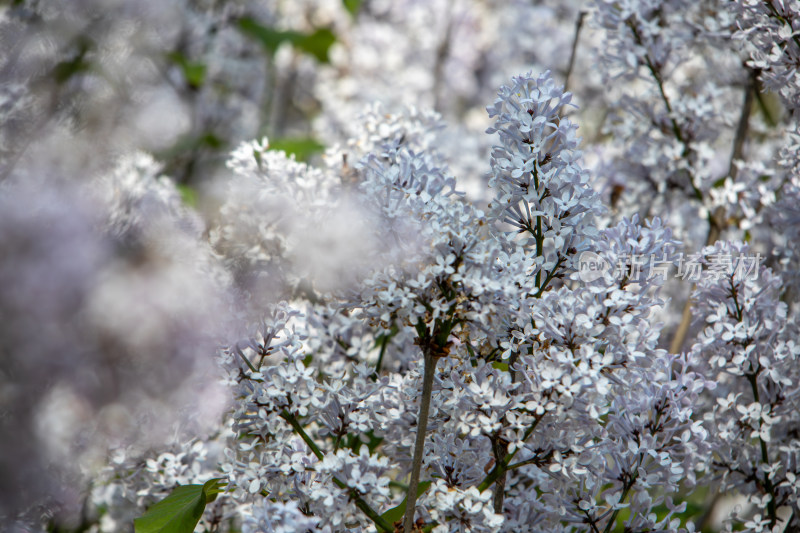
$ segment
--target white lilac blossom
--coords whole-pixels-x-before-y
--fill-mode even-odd
[[[791,243],[796,242],[800,235],[800,196],[800,182],[797,171],[786,176],[788,180],[780,192],[780,199],[770,206],[768,218],[773,226],[780,229],[782,239],[778,248],[781,264],[784,269],[782,275],[784,282],[792,289],[786,292],[790,295],[786,302],[797,301],[796,295],[800,289],[800,255]]]
[[[553,2],[450,0],[405,0],[362,3],[355,23],[340,35],[340,41],[331,51],[331,63],[321,68],[315,93],[324,111],[313,124],[320,137],[329,137],[333,131],[344,137],[354,137],[359,125],[352,120],[375,102],[380,102],[385,110],[396,111],[404,107],[435,110],[443,116],[449,127],[438,135],[437,147],[459,178],[461,185],[471,198],[484,200],[486,159],[492,140],[481,134],[488,123],[482,107],[510,74],[534,66],[567,64],[572,30],[580,7],[569,3]],[[530,21],[536,21],[536,32],[530,31]]]
[[[749,56],[748,65],[759,72],[759,77],[766,88],[779,94],[790,112],[795,113],[800,99],[800,80],[797,75],[796,64],[800,54],[800,42],[797,33],[800,28],[800,9],[796,2],[773,1],[761,2],[738,1],[731,4],[731,9],[737,18],[736,29],[733,36],[741,45],[744,52]]]
[[[792,246],[787,246],[775,223],[787,228],[785,214],[794,201],[790,186],[795,162],[793,111],[797,104],[791,97],[796,83],[790,66],[798,48],[791,30],[795,8],[785,2],[637,2],[596,2],[596,18],[604,42],[595,52],[608,87],[605,97],[611,109],[603,129],[612,136],[610,142],[597,153],[603,163],[596,168],[613,208],[610,215],[616,218],[637,212],[646,217],[657,213],[692,254],[722,238],[751,241],[753,251],[792,263]],[[662,316],[672,337],[670,349],[677,352],[687,347],[687,336],[696,332],[690,321],[690,286],[672,281],[667,291],[675,298]],[[794,284],[791,275],[785,279],[789,287]]]
[[[727,222],[709,217],[715,211],[708,199],[709,191],[728,176],[735,182],[735,168],[730,160],[742,158],[742,153],[731,152],[731,139],[739,134],[737,113],[742,107],[742,85],[746,94],[752,90],[752,79],[729,42],[734,21],[721,2],[648,1],[613,2],[602,0],[596,3],[596,23],[602,27],[604,39],[596,52],[604,79],[615,89],[607,94],[611,112],[604,128],[613,138],[614,149],[607,152],[608,168],[602,171],[615,206],[626,217],[636,212],[646,217],[655,212],[676,214],[669,220],[681,240],[695,247],[708,244],[704,233],[724,229]],[[684,226],[683,221],[707,218],[707,227]],[[720,11],[720,16],[712,19],[705,16],[708,9]],[[708,72],[721,73],[712,78]]]
[[[213,438],[204,440],[189,440],[182,442],[173,442],[159,453],[153,450],[143,451],[133,444],[111,450],[108,463],[98,477],[91,494],[92,500],[96,505],[108,506],[109,510],[98,523],[98,530],[104,532],[118,531],[137,517],[142,506],[149,505],[170,493],[177,484],[184,485],[205,482],[216,474],[219,460],[220,439]],[[220,500],[207,515],[202,524],[204,530],[209,530],[222,519],[226,509]],[[224,431],[219,435],[228,436]]]
[[[370,229],[379,242],[392,242],[392,248],[365,250],[362,282],[330,292],[313,279],[302,294],[309,302],[284,303],[268,308],[252,336],[223,350],[219,358],[235,400],[232,430],[220,467],[229,484],[229,503],[220,514],[249,513],[265,498],[279,506],[297,502],[297,509],[332,530],[381,524],[375,510],[397,505],[402,498],[388,484],[411,473],[418,399],[428,367],[418,360],[421,353],[441,360],[432,377],[429,426],[421,441],[421,479],[433,483],[419,501],[421,519],[444,531],[496,531],[532,522],[541,530],[574,530],[581,523],[597,528],[611,527],[622,508],[632,510],[627,527],[679,531],[671,496],[696,483],[695,473],[708,453],[707,431],[691,414],[699,394],[715,385],[691,370],[688,357],[671,355],[658,346],[660,326],[651,322],[663,279],[655,262],[641,264],[630,259],[645,255],[671,266],[676,243],[658,218],[642,227],[636,218],[598,232],[590,218],[601,209],[580,165],[575,127],[559,114],[568,99],[548,76],[516,78],[490,110],[502,135],[493,157],[497,197],[489,218],[463,200],[440,160],[424,153],[428,138],[412,151],[424,128],[405,145],[389,132],[408,130],[401,119],[389,116],[389,127],[367,118],[367,130],[382,132],[374,142],[379,152],[367,155],[351,169],[314,170],[254,143],[241,146],[230,166],[251,192],[222,207],[226,218],[214,237],[218,250],[258,271],[271,261],[286,266],[293,255],[291,208],[336,204],[346,189],[364,216],[380,223]],[[591,252],[615,268],[596,279],[580,283],[578,252]],[[256,244],[236,248],[235,222],[246,207]],[[528,238],[516,239],[503,230],[530,205],[526,209]],[[363,363],[374,360],[375,352],[394,363],[374,370]],[[671,512],[659,519],[652,510],[666,504]],[[239,287],[254,296],[252,285]],[[256,208],[264,200],[272,210]],[[269,238],[276,244],[264,253]]]
[[[498,532],[503,523],[503,518],[494,512],[491,503],[491,495],[487,492],[482,493],[474,487],[464,490],[449,486],[441,480],[437,480],[429,489],[421,503],[430,509],[430,518],[438,524],[433,530],[437,532],[465,532],[478,530],[489,532]]]
[[[492,173],[490,185],[496,189],[495,198],[489,206],[491,218],[521,235],[520,245],[534,261],[532,274],[536,289],[542,289],[553,279],[559,279],[572,269],[574,256],[584,249],[585,240],[593,235],[591,215],[599,210],[598,200],[587,182],[588,176],[578,164],[581,154],[578,148],[577,126],[563,116],[572,96],[556,85],[549,72],[534,79],[531,75],[515,77],[511,85],[502,87],[494,104],[486,109],[495,120],[488,133],[498,132],[501,144],[494,147],[491,155]]]
[[[707,457],[705,468],[721,478],[721,489],[744,486],[754,511],[738,513],[734,520],[753,530],[759,530],[761,523],[775,524],[778,509],[786,505],[797,506],[792,481],[797,475],[797,436],[796,400],[800,351],[796,318],[789,315],[786,304],[778,299],[782,280],[769,269],[752,261],[745,244],[719,242],[702,250],[703,262],[717,266],[706,274],[698,285],[695,297],[698,302],[697,315],[702,321],[702,328],[692,349],[699,371],[718,383],[715,395],[705,398],[704,422],[710,434],[715,453]],[[798,515],[793,513],[787,525],[789,529],[798,527]]]
[[[222,467],[232,486],[234,499],[246,506],[255,497],[264,495],[287,504],[299,501],[302,508],[321,518],[320,526],[338,528],[366,519],[351,502],[351,490],[376,506],[385,503],[390,496],[386,474],[390,468],[389,458],[370,455],[365,445],[358,454],[351,451],[350,434],[365,434],[372,428],[374,421],[368,404],[361,407],[366,417],[358,417],[358,404],[363,404],[365,398],[354,398],[335,376],[330,377],[330,385],[319,384],[315,378],[318,369],[304,365],[301,341],[303,337],[286,324],[302,317],[285,306],[273,309],[270,330],[251,341],[235,345],[222,357],[226,364],[240,369],[233,385],[242,407],[236,413],[234,430],[239,437],[231,441]],[[317,437],[330,436],[335,451],[323,455],[317,447],[305,440],[309,436],[294,434],[300,419],[305,426],[315,420],[326,430],[311,433]],[[279,357],[275,365],[265,361],[264,357]],[[354,380],[354,385],[365,386],[364,378]],[[367,380],[374,392],[378,386]]]
[[[121,531],[176,488],[220,479],[225,486],[195,527],[198,532],[599,532],[792,531],[800,528],[798,256],[797,1],[638,0],[579,2],[453,0],[353,1],[112,3],[78,2],[74,11],[30,0],[0,8],[0,120],[0,431],[0,522],[11,531]],[[273,149],[313,135],[327,148],[321,161]],[[196,177],[213,177],[214,194],[189,207]],[[545,61],[554,72],[507,76]],[[224,169],[219,154],[238,143]]]
[[[706,450],[705,431],[691,421],[691,404],[709,384],[693,373],[676,370],[689,364],[657,348],[659,331],[649,323],[651,308],[660,304],[653,293],[659,287],[649,264],[634,275],[633,266],[626,263],[618,280],[608,275],[575,290],[564,287],[546,293],[533,304],[531,321],[518,323],[518,331],[507,346],[508,354],[521,378],[516,394],[520,407],[503,439],[520,464],[530,467],[512,470],[508,483],[517,488],[509,491],[510,501],[519,501],[515,491],[534,483],[542,494],[535,520],[544,529],[558,530],[560,520],[599,525],[619,508],[628,507],[635,511],[627,527],[663,527],[649,519],[651,507],[662,503],[664,498],[653,500],[642,491],[656,484],[668,492],[678,492],[677,482],[692,479],[696,462]],[[637,249],[659,255],[669,262],[669,232],[656,223],[650,228],[640,228],[635,221],[627,221],[603,232],[595,250],[610,262],[635,255]],[[527,512],[509,518],[518,525],[536,516]],[[602,458],[606,455],[615,458],[611,463]],[[610,483],[613,488],[598,491]]]
[[[245,520],[242,526],[243,533],[292,533],[300,531],[307,532],[322,531],[317,528],[318,519],[304,515],[298,507],[297,502],[291,501],[287,503],[265,501],[253,505],[246,514]]]
[[[311,285],[324,292],[352,283],[378,244],[370,230],[374,225],[369,214],[333,172],[311,168],[280,152],[270,151],[268,141],[242,144],[233,154],[228,164],[234,174],[226,189],[218,227],[213,230],[211,240],[235,274],[240,287],[255,297],[275,300],[292,295],[284,292],[287,287],[298,290]]]

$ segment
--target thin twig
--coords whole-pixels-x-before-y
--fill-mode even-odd
[[[573,41],[564,84],[564,92],[568,91],[570,79],[573,69],[576,56],[576,52],[579,40],[581,30],[586,13],[585,11],[581,11],[576,22]]]
[[[769,476],[768,472],[764,472],[763,481],[763,485],[765,490],[771,497],[767,505],[771,528],[777,524],[777,517],[776,494],[775,486]],[[760,398],[757,381],[757,373],[748,373],[745,376],[750,384],[753,394],[755,402],[760,405]],[[761,455],[761,462],[765,465],[770,465],[768,445],[759,433],[759,439]]]
[[[450,53],[451,46],[452,30],[453,21],[452,20],[453,12],[452,0],[449,0],[447,7],[447,23],[443,37],[437,49],[436,53],[434,69],[434,85],[433,89],[434,101],[434,110],[441,112],[441,98],[440,94],[444,76],[444,69],[445,63]]]
[[[424,357],[424,367],[422,396],[420,402],[420,406],[411,475],[406,500],[407,501],[404,519],[404,533],[412,533],[420,472],[427,428],[428,417],[433,385],[435,369],[438,359],[428,348],[423,349]]]
[[[518,446],[514,451],[510,452],[499,462],[495,466],[492,470],[477,487],[478,491],[481,492],[490,487],[503,473],[507,471],[511,461],[520,448]],[[537,416],[534,422],[528,427],[521,440],[524,443],[533,432],[544,415],[540,416]]]
[[[503,510],[504,496],[506,487],[507,469],[500,474],[495,482],[493,504],[495,513],[502,514]],[[492,450],[497,464],[499,464],[508,452],[508,443],[502,439],[499,432],[492,437]]]
[[[692,302],[691,293],[694,292],[694,286],[693,284],[683,310],[681,321],[676,331],[670,346],[670,353],[678,353],[681,349],[687,336],[692,317]]]
[[[689,140],[679,125],[669,98],[666,92],[663,77],[660,70],[653,62],[647,50],[644,55],[645,63],[655,81],[668,115],[673,133],[676,139],[680,142],[683,147],[682,152],[682,157],[688,158],[692,151],[689,144]],[[703,204],[703,196],[702,192],[699,188],[691,171],[687,170],[687,177],[695,198]],[[632,18],[627,21],[628,26],[632,31],[636,44],[646,48],[643,40],[634,20]],[[713,223],[710,212],[708,218],[710,224]]]

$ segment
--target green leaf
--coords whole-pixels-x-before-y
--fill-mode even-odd
[[[328,28],[319,28],[309,34],[302,33],[290,30],[278,30],[264,26],[251,17],[245,17],[239,20],[239,27],[242,32],[258,40],[272,56],[283,43],[291,44],[297,49],[314,57],[319,61],[325,63],[329,62],[328,53],[329,49],[336,40],[334,33]]]
[[[141,517],[134,521],[135,533],[191,533],[199,521],[205,508],[206,502],[202,485],[186,485],[177,487],[170,495],[154,505]]]
[[[212,502],[221,491],[224,484],[218,479],[211,479],[203,485],[187,485],[179,486],[168,496],[150,507],[142,517],[134,520],[135,533],[192,533],[203,514],[206,504]]]
[[[294,154],[297,160],[302,161],[307,161],[311,156],[324,150],[325,147],[313,138],[284,138],[274,140],[270,139],[269,144],[269,149],[283,151],[288,154]]]
[[[84,56],[82,55],[73,59],[59,63],[54,67],[53,72],[55,79],[58,84],[63,84],[75,75],[90,70],[90,63],[84,60]]]
[[[425,339],[427,336],[427,326],[422,318],[418,318],[418,320],[415,326],[416,331],[417,335],[420,339]]]
[[[78,51],[71,59],[60,62],[53,67],[52,74],[57,84],[62,84],[66,82],[74,76],[90,70],[92,65],[87,59],[88,52],[94,47],[94,42],[87,38],[80,38],[78,44]]]
[[[197,199],[198,195],[196,190],[190,186],[185,184],[178,184],[177,187],[179,193],[184,204],[191,207],[197,207]]]
[[[396,522],[402,520],[405,513],[407,498],[404,498],[402,502],[397,506],[388,510],[382,514],[382,518],[391,524]],[[418,497],[426,491],[432,483],[431,481],[421,481],[418,485],[417,495]]]
[[[373,430],[369,430],[366,434],[369,438],[369,440],[366,444],[370,453],[370,454],[374,454],[378,446],[383,442],[384,438],[375,436]]]
[[[364,0],[342,0],[343,4],[345,8],[352,16],[356,16],[362,5]]]
[[[329,58],[328,54],[331,46],[336,42],[336,38],[333,32],[328,28],[319,28],[311,34],[303,35],[293,43],[300,50],[314,57],[321,63],[329,63]]]
[[[383,441],[383,437],[376,437],[371,429],[370,431],[362,434],[347,434],[344,447],[352,450],[355,455],[359,454],[362,445],[366,445],[370,453],[374,453],[376,449]]]
[[[778,124],[778,119],[782,112],[782,107],[779,96],[774,93],[763,93],[757,90],[756,95],[756,102],[759,110],[768,126],[775,128]]]
[[[211,503],[216,500],[218,494],[222,493],[227,483],[221,482],[221,478],[215,478],[206,482],[203,486],[203,492],[206,498],[206,503]]]
[[[274,54],[280,45],[285,42],[290,42],[299,35],[297,32],[284,31],[280,31],[261,25],[254,19],[250,17],[245,17],[239,20],[239,28],[245,34],[258,40],[270,54]]]
[[[190,87],[197,89],[204,83],[206,72],[206,65],[199,62],[190,62],[181,52],[174,52],[167,55],[168,59],[180,67],[185,78]]]
[[[225,147],[224,141],[217,136],[211,132],[207,132],[198,137],[197,142],[199,146],[205,146],[214,149],[220,149]]]
[[[193,63],[187,63],[183,68],[184,74],[188,82],[192,87],[197,88],[203,84],[206,73],[206,64],[195,62]]]
[[[492,367],[499,370],[506,372],[510,371],[509,370],[509,368],[508,363],[506,363],[497,361],[492,363]]]

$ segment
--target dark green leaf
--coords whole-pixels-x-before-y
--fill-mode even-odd
[[[167,55],[171,61],[180,67],[187,82],[192,88],[199,88],[204,82],[206,74],[206,65],[199,62],[190,62],[181,52],[174,52]]]
[[[420,317],[415,325],[417,336],[421,339],[425,339],[427,336],[427,326],[423,320]]]
[[[382,518],[391,524],[396,522],[402,520],[405,512],[406,502],[407,498],[404,498],[402,502],[397,506],[388,510],[382,514]],[[431,481],[421,481],[419,483],[417,493],[418,497],[426,491],[432,483]]]
[[[239,20],[239,26],[242,32],[260,41],[263,46],[272,56],[282,43],[289,43],[299,50],[312,56],[321,62],[328,62],[328,52],[330,47],[336,40],[335,36],[329,28],[320,28],[309,34],[289,30],[287,31],[278,30],[264,26],[251,17],[245,17]]]
[[[75,75],[90,70],[91,64],[86,57],[95,44],[89,39],[85,38],[80,38],[78,44],[78,51],[71,59],[63,61],[54,66],[52,73],[57,83],[61,84],[66,82]]]
[[[239,20],[239,27],[245,34],[258,40],[270,54],[274,54],[280,45],[285,42],[291,42],[297,39],[301,34],[289,31],[281,31],[261,25],[254,19],[250,17],[245,17]]]
[[[778,124],[778,118],[782,112],[782,107],[779,96],[774,93],[763,93],[757,90],[756,95],[756,100],[759,110],[768,126],[775,128]]]
[[[187,81],[192,87],[197,88],[203,84],[206,72],[206,66],[202,63],[187,63],[183,69]]]
[[[347,435],[344,447],[350,449],[357,455],[360,453],[360,449],[362,445],[366,445],[371,454],[374,453],[377,448],[383,441],[383,437],[376,437],[371,429],[370,431],[359,435],[357,434],[351,434]]]
[[[191,207],[197,207],[197,193],[195,189],[190,186],[183,184],[178,184],[177,187],[184,204]]]
[[[89,63],[85,61],[82,55],[71,60],[58,63],[54,68],[53,74],[57,83],[61,84],[69,80],[73,76],[82,72],[88,71],[90,67]]]
[[[289,154],[294,154],[297,160],[302,161],[306,161],[312,156],[324,150],[324,146],[312,138],[284,138],[274,140],[270,139],[269,144],[269,149],[283,151]]]
[[[343,4],[346,9],[351,15],[356,16],[360,9],[363,4],[364,0],[343,0]]]
[[[135,533],[192,533],[200,519],[207,503],[214,500],[223,487],[219,479],[213,479],[202,485],[189,485],[179,486],[168,496],[150,507],[144,515],[134,521]]]
[[[207,147],[215,149],[219,149],[224,147],[224,142],[218,137],[214,134],[210,132],[206,132],[198,138],[198,144],[207,146]]]
[[[351,15],[356,16],[363,3],[363,0],[342,0],[345,8]]]
[[[134,521],[135,533],[191,533],[199,521],[205,508],[206,502],[202,485],[185,485],[177,488],[167,497],[154,505],[141,517]]]
[[[294,42],[295,46],[300,50],[314,57],[319,61],[323,63],[328,63],[329,59],[328,55],[330,47],[335,43],[336,38],[333,32],[327,28],[321,28],[316,30],[311,34],[307,35],[303,35]]]
[[[206,503],[211,503],[216,500],[218,494],[222,492],[227,483],[221,482],[220,478],[216,478],[208,481],[203,485],[203,492],[206,499]]]
[[[370,454],[374,454],[378,446],[383,442],[384,438],[375,436],[373,431],[371,430],[365,434],[369,437],[369,442],[366,443],[369,450]]]
[[[154,155],[159,159],[168,161],[173,159],[190,153],[196,150],[207,149],[217,150],[225,148],[225,143],[213,133],[208,131],[198,135],[193,133],[188,134],[181,137],[171,146],[163,150],[157,151]]]

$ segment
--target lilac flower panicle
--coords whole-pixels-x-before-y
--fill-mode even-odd
[[[18,0],[0,8],[0,444],[0,530],[121,532],[179,487],[221,480],[222,492],[204,507],[194,531],[228,533],[383,531],[594,533],[617,532],[800,532],[800,209],[800,3],[796,0],[596,0],[587,3],[480,0],[266,1],[76,2],[69,8],[39,0]]]

